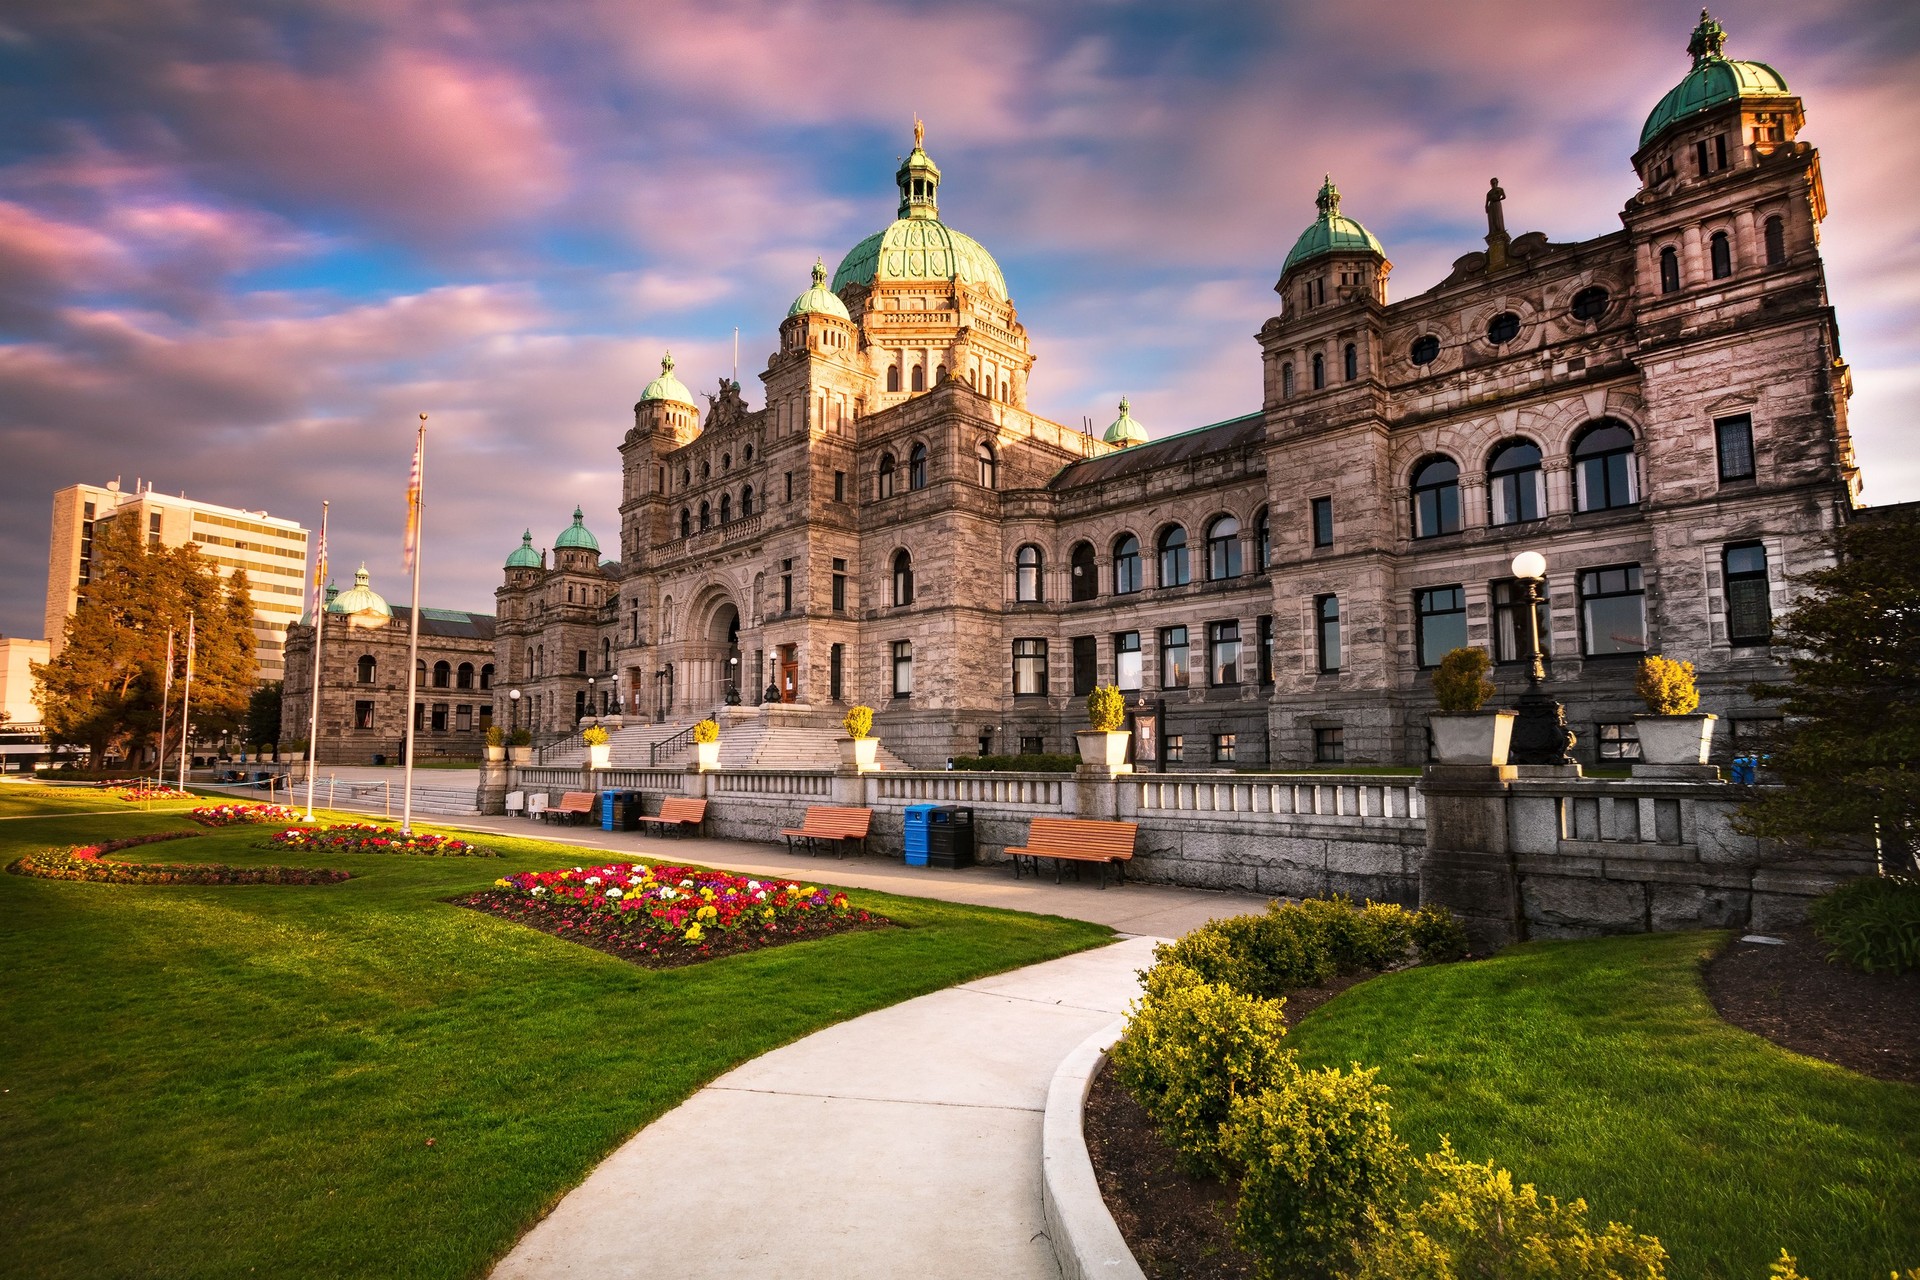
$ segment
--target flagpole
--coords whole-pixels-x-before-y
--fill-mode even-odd
[[[184,692],[183,697],[181,755],[177,787],[184,792],[191,732],[190,723],[190,704],[195,652],[195,624],[194,613],[189,613],[189,632],[186,655]]]
[[[156,788],[164,791],[164,765],[166,752],[167,718],[170,699],[173,670],[175,630],[170,626],[169,631],[163,680],[162,714],[159,737],[159,743],[156,753]]]
[[[313,599],[311,613],[314,632],[314,655],[310,697],[311,706],[307,758],[306,810],[303,821],[314,822],[313,801],[317,760],[317,730],[322,666],[321,653],[324,625],[324,583],[327,572],[327,545],[330,502],[323,500],[323,513],[315,569]]]
[[[411,836],[411,793],[419,712],[415,704],[417,693],[417,657],[420,610],[420,555],[423,518],[424,450],[427,416],[424,412],[419,415],[413,478],[409,493],[408,561],[412,574],[408,663],[407,726],[405,742],[403,818],[401,832]]]

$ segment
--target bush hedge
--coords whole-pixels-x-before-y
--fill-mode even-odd
[[[1920,882],[1909,878],[1874,876],[1846,883],[1816,901],[1808,910],[1816,935],[1833,947],[1830,958],[1867,973],[1886,971],[1898,973],[1920,968]]]
[[[962,756],[953,758],[955,771],[1034,772],[1072,773],[1076,770],[1080,762],[1078,755],[1055,753],[1036,753],[1017,755]]]
[[[1358,905],[1343,897],[1272,903],[1264,915],[1232,917],[1215,921],[1155,949],[1156,962],[1177,964],[1198,973],[1207,982],[1225,984],[1272,999],[1299,988],[1322,986],[1339,975],[1394,967],[1411,961],[1444,962],[1460,959],[1468,952],[1464,926],[1444,907],[1427,907],[1414,911],[1390,902]]]

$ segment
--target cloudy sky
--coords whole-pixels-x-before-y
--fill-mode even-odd
[[[917,112],[944,173],[942,216],[997,254],[1036,349],[1032,406],[1059,421],[1107,423],[1122,392],[1156,435],[1257,408],[1260,369],[1252,333],[1277,308],[1270,286],[1327,170],[1394,260],[1394,297],[1423,292],[1484,235],[1481,195],[1491,174],[1504,183],[1509,227],[1568,241],[1610,232],[1635,184],[1629,161],[1647,110],[1683,75],[1696,6],[1676,0],[1557,3],[1082,3],[722,0],[0,0],[0,548],[0,633],[40,635],[50,492],[73,481],[151,480],[162,490],[316,523],[321,498],[331,498],[337,578],[362,558],[397,600],[402,497],[415,413],[429,412],[428,602],[490,611],[500,563],[527,525],[546,547],[579,503],[606,547],[617,542],[617,444],[665,346],[698,391],[731,372],[734,326],[749,404],[785,311],[818,254],[829,263],[893,216],[892,174]],[[1830,197],[1823,246],[1856,388],[1851,417],[1872,503],[1920,498],[1913,404],[1920,398],[1919,10],[1907,0],[1746,1],[1722,10],[1731,56],[1770,61],[1803,96]]]

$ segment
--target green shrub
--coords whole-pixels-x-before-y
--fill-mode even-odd
[[[719,738],[719,727],[718,722],[709,717],[698,722],[693,727],[692,735],[694,743],[701,744],[707,744],[717,742]]]
[[[1155,950],[1156,961],[1187,967],[1209,983],[1227,985],[1249,994],[1264,997],[1278,997],[1297,987],[1318,985],[1315,977],[1321,971],[1310,964],[1300,936],[1276,932],[1266,916],[1238,916],[1211,921],[1171,943],[1160,944]],[[1304,974],[1307,980],[1295,980]]]
[[[1168,988],[1141,998],[1109,1058],[1120,1082],[1137,1101],[1192,1170],[1221,1172],[1221,1129],[1234,1099],[1266,1089],[1291,1069],[1291,1055],[1284,1047],[1284,1001],[1263,999],[1220,984],[1202,983]]]
[[[501,726],[493,725],[486,730],[485,741],[487,746],[496,748],[505,747],[507,739],[506,732]]]
[[[1920,881],[1906,878],[1874,876],[1848,882],[1814,902],[1808,914],[1817,935],[1834,948],[1829,958],[1868,973],[1887,971],[1897,973],[1920,968]]]
[[[1700,704],[1692,662],[1670,660],[1658,655],[1649,654],[1641,659],[1636,679],[1636,691],[1653,715],[1683,715],[1693,713]]]
[[[843,727],[850,738],[860,740],[868,737],[873,726],[874,713],[871,707],[863,705],[857,705],[850,708],[843,720]]]
[[[601,746],[607,743],[610,736],[608,730],[596,725],[590,727],[583,731],[582,738],[585,743],[590,746]]]
[[[1171,961],[1161,961],[1138,973],[1142,980],[1144,996],[1149,999],[1158,998],[1176,990],[1204,984],[1206,980],[1201,974],[1183,964]]]
[[[1441,1149],[1416,1162],[1411,1197],[1397,1209],[1373,1208],[1359,1246],[1354,1280],[1661,1280],[1667,1256],[1659,1241],[1615,1222],[1597,1230],[1588,1225],[1586,1203],[1578,1198],[1563,1205],[1552,1196],[1541,1197],[1530,1183],[1516,1188],[1508,1170],[1462,1161],[1444,1138]]]
[[[1413,914],[1411,925],[1413,941],[1424,963],[1446,963],[1460,960],[1469,953],[1469,943],[1465,928],[1451,910],[1443,906],[1431,905],[1422,907]]]
[[[1125,696],[1113,685],[1099,685],[1087,695],[1086,704],[1091,729],[1103,732],[1114,732],[1120,729],[1125,719]]]
[[[520,728],[512,731],[509,736],[509,745],[516,747],[526,747],[532,745],[532,733],[530,729]]]
[[[1491,665],[1487,653],[1479,647],[1463,647],[1450,650],[1433,671],[1430,680],[1440,711],[1447,713],[1476,713],[1496,691],[1496,686],[1486,677]]]
[[[1290,1072],[1271,1087],[1233,1102],[1222,1138],[1223,1149],[1243,1173],[1234,1220],[1235,1238],[1257,1257],[1257,1273],[1266,1278],[1345,1275],[1351,1263],[1357,1238],[1395,1202],[1405,1176],[1407,1150],[1392,1133],[1386,1087],[1377,1083],[1375,1070],[1357,1067],[1347,1073],[1334,1069]]]
[[[1018,755],[964,756],[954,758],[955,771],[1028,772],[1073,773],[1080,763],[1078,755],[1055,753],[1033,753]]]

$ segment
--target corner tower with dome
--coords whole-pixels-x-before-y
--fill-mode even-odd
[[[1110,681],[1160,730],[1149,766],[1170,770],[1424,762],[1435,664],[1456,646],[1486,648],[1505,701],[1523,684],[1525,601],[1508,565],[1521,549],[1545,555],[1550,690],[1566,707],[1584,764],[1615,765],[1634,758],[1634,661],[1648,651],[1693,661],[1724,752],[1743,747],[1774,712],[1746,692],[1785,671],[1771,632],[1800,574],[1824,561],[1824,534],[1852,516],[1857,480],[1845,418],[1849,384],[1818,251],[1825,197],[1801,102],[1774,67],[1728,57],[1729,33],[1704,12],[1688,41],[1686,73],[1619,142],[1639,182],[1612,232],[1575,242],[1523,227],[1540,200],[1525,173],[1487,182],[1484,234],[1420,293],[1391,299],[1388,241],[1365,224],[1385,196],[1297,173],[1299,214],[1280,217],[1271,252],[1279,310],[1254,336],[1260,360],[1245,413],[1211,424],[1135,420],[1128,399],[1102,437],[1046,420],[1028,408],[1036,360],[999,264],[941,213],[955,202],[919,131],[895,172],[896,216],[767,312],[779,335],[754,409],[731,378],[696,397],[665,355],[623,438],[619,561],[604,561],[578,510],[544,557],[529,534],[506,552],[498,661],[538,699],[538,730],[563,735],[584,715],[617,717],[624,733],[666,735],[731,702],[781,704],[764,716],[832,727],[849,703],[871,704],[884,745],[921,767],[972,752],[1069,751],[1087,690]]]

